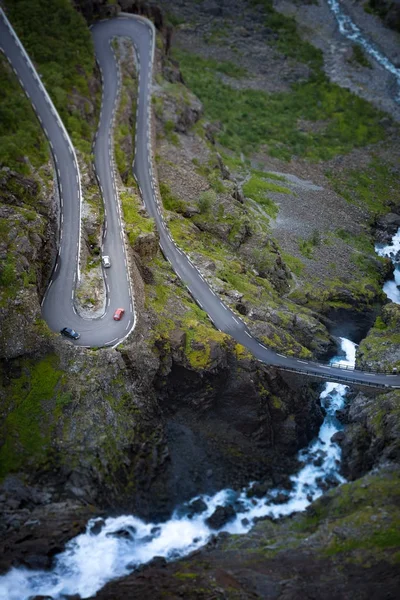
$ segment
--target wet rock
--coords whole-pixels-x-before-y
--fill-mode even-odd
[[[211,516],[206,519],[206,524],[212,529],[218,529],[222,528],[225,524],[234,519],[236,515],[235,511],[231,505],[223,506],[219,505]]]
[[[270,481],[261,482],[257,482],[255,483],[247,490],[246,495],[249,498],[253,497],[260,498],[264,497],[269,489],[271,488],[272,484],[273,483],[269,480]]]
[[[195,514],[199,514],[207,510],[207,504],[200,498],[190,503],[189,508],[190,513],[190,517],[194,515]]]
[[[343,431],[338,431],[332,436],[330,441],[333,443],[339,444],[340,445],[343,441],[345,438],[345,432]]]
[[[243,501],[235,501],[233,506],[236,513],[243,513],[248,512],[249,509]]]
[[[332,487],[336,487],[339,483],[339,482],[336,477],[332,476],[333,475],[329,475],[325,477],[325,481],[328,486]]]
[[[132,526],[128,526],[124,528],[122,528],[114,532],[110,532],[106,534],[106,537],[112,537],[125,539],[129,539],[133,540],[135,536],[136,532],[136,529]]]
[[[275,496],[271,498],[271,502],[274,504],[282,504],[286,503],[288,499],[288,495],[282,492],[280,492]]]
[[[152,528],[151,531],[150,531],[153,536],[157,536],[159,535],[161,531],[161,527],[160,526],[156,526]]]
[[[167,565],[168,564],[166,559],[164,557],[160,556],[155,556],[148,564],[148,566],[158,568],[165,568]]]
[[[382,216],[377,220],[376,226],[377,230],[376,235],[378,242],[382,243],[386,243],[390,242],[393,236],[397,231],[400,226],[400,215],[393,213],[389,213]]]
[[[93,535],[98,535],[101,531],[105,524],[105,521],[102,519],[98,519],[100,520],[97,520],[91,525],[89,529],[89,533]]]
[[[36,570],[45,570],[50,568],[52,560],[49,556],[42,554],[30,554],[25,558],[23,560],[23,564],[31,569]]]

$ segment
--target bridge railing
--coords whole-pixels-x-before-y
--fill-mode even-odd
[[[330,379],[338,383],[342,383],[345,385],[349,385],[354,384],[360,386],[364,386],[373,388],[388,389],[395,389],[400,388],[400,386],[395,386],[388,384],[378,383],[374,381],[367,381],[356,378],[358,377],[350,378],[346,377],[341,377],[336,373],[332,372],[332,377],[330,378],[328,374],[319,373],[312,370],[307,369],[303,369],[297,368],[293,366],[285,366],[280,365],[274,367],[287,372],[297,373],[325,380]]]
[[[345,370],[350,371],[358,371],[371,373],[384,374],[397,374],[397,368],[390,369],[378,368],[374,368],[356,367],[338,362],[337,363],[332,361],[327,363],[316,363],[322,366],[328,366]]]

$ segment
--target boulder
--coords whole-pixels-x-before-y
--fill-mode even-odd
[[[105,525],[105,521],[102,519],[98,519],[91,525],[89,529],[89,533],[93,535],[98,535],[101,531],[104,525]]]
[[[125,527],[120,529],[114,532],[110,532],[106,534],[106,537],[112,537],[126,539],[134,539],[136,533],[136,529],[132,526],[127,526]]]
[[[207,504],[200,498],[197,499],[190,503],[189,508],[189,512],[190,510],[189,516],[191,517],[196,514],[200,514],[206,510],[207,510]]]
[[[216,530],[222,528],[225,524],[234,519],[236,515],[235,511],[232,506],[228,504],[227,506],[223,506],[219,505],[211,516],[206,519],[206,524],[212,529]]]

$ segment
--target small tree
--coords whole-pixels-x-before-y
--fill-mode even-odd
[[[201,214],[204,214],[209,212],[212,205],[215,204],[216,198],[216,193],[212,190],[207,190],[209,191],[202,192],[198,200],[197,204]]]

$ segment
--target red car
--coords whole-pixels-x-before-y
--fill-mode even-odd
[[[125,309],[121,308],[118,308],[115,312],[113,318],[114,320],[119,321],[121,320],[125,312]]]

